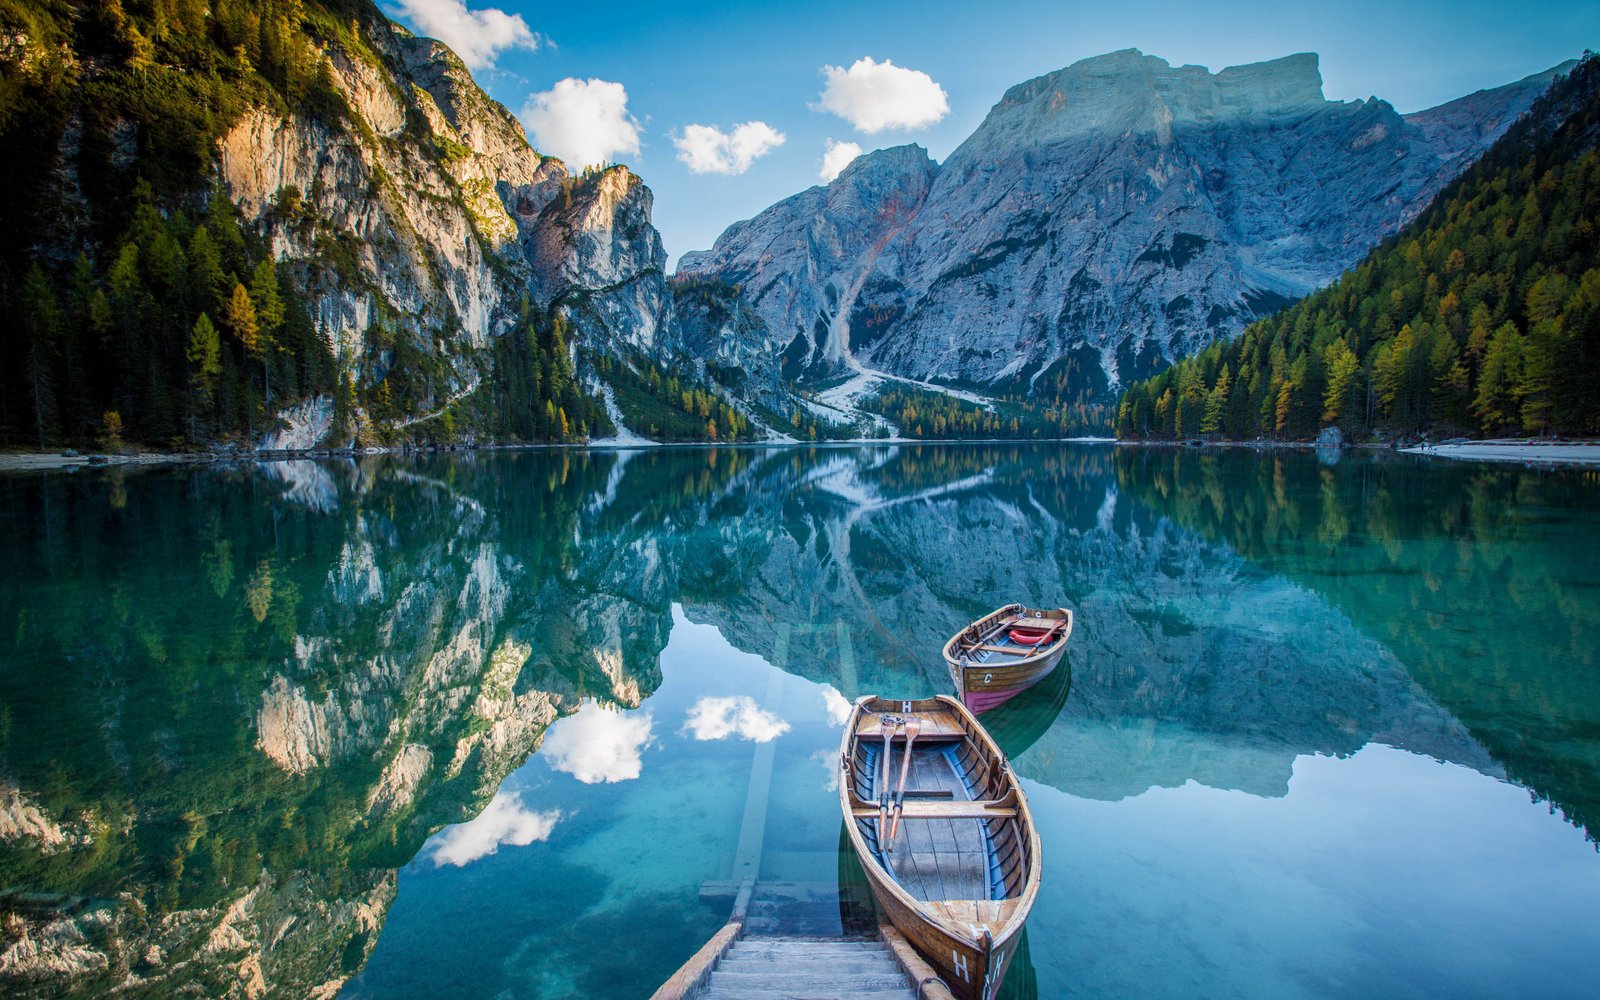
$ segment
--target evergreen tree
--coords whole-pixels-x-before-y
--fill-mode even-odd
[[[1359,411],[1355,403],[1356,393],[1360,386],[1360,362],[1345,340],[1341,340],[1328,348],[1325,365],[1328,373],[1328,383],[1324,398],[1322,420],[1331,424],[1345,425],[1359,416]]]
[[[208,315],[202,312],[191,331],[186,354],[190,369],[190,385],[194,395],[196,411],[203,413],[209,412],[213,404],[217,381],[222,372],[220,341],[218,333]]]
[[[42,450],[58,432],[55,389],[55,369],[61,322],[58,306],[52,288],[42,269],[36,264],[29,269],[23,283],[20,299],[22,328],[27,350],[25,362],[27,389],[39,446]]]
[[[195,228],[189,242],[187,252],[190,286],[192,290],[194,307],[203,312],[215,310],[224,305],[228,279],[222,270],[220,253],[208,229],[204,225]]]
[[[1444,190],[1417,219],[1329,288],[1252,325],[1230,343],[1217,344],[1126,390],[1117,410],[1119,435],[1164,438],[1193,434],[1191,402],[1198,388],[1206,392],[1207,414],[1223,369],[1232,373],[1222,431],[1229,436],[1311,436],[1319,423],[1335,423],[1348,430],[1413,431],[1421,429],[1600,433],[1600,225],[1600,58],[1590,55],[1549,90],[1481,159]]]
[[[283,326],[286,310],[279,293],[276,271],[270,259],[264,259],[254,269],[248,295],[256,318],[258,347],[256,352],[263,365],[264,401],[270,404],[271,394],[271,369],[279,332]]]
[[[236,282],[225,311],[225,323],[248,355],[259,360],[266,356],[255,306],[245,285]]]
[[[1494,432],[1512,425],[1518,414],[1517,387],[1521,379],[1522,361],[1522,338],[1513,324],[1505,323],[1492,337],[1486,352],[1472,409],[1484,431]]]
[[[1216,434],[1223,431],[1229,404],[1229,397],[1231,389],[1231,377],[1229,367],[1225,362],[1211,391],[1207,397],[1205,412],[1200,428],[1202,434]]]

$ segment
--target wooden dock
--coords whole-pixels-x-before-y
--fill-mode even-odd
[[[773,765],[773,743],[756,744],[731,878],[705,882],[700,891],[703,902],[733,901],[729,920],[653,995],[652,1000],[829,1000],[849,998],[872,1000],[955,1000],[934,971],[891,925],[840,919],[840,887],[836,884],[760,880],[760,871]],[[787,656],[788,628],[780,627],[775,659],[780,665]],[[841,658],[852,675],[853,666],[841,625]],[[778,686],[775,674],[766,703],[772,708]],[[824,924],[843,929],[843,933],[819,934]]]
[[[731,922],[654,994],[653,1000],[842,1000],[853,998],[876,1000],[951,1000],[951,994],[924,963],[920,972],[909,969],[900,954],[901,950],[921,965],[908,943],[899,938],[898,948],[886,937],[856,938],[741,937]],[[891,927],[885,933],[900,938]]]

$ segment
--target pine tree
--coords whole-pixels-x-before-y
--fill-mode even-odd
[[[35,263],[25,275],[20,297],[22,327],[26,345],[25,372],[28,393],[39,446],[42,451],[58,431],[54,373],[61,323],[59,311],[52,288],[42,269]]]
[[[221,257],[214,240],[206,226],[198,226],[191,237],[187,249],[190,288],[193,296],[193,307],[202,312],[211,311],[225,305],[227,280],[221,265]]]
[[[1520,419],[1525,429],[1535,434],[1544,431],[1552,422],[1556,388],[1561,376],[1558,368],[1563,346],[1562,328],[1559,318],[1545,318],[1534,323],[1524,341],[1521,367],[1515,392],[1520,401]],[[1539,311],[1540,315],[1551,317],[1552,311],[1561,307],[1553,305]],[[1535,311],[1530,307],[1530,317]]]
[[[263,357],[258,321],[254,305],[245,286],[237,281],[225,309],[225,323],[250,357],[257,358]]]
[[[1216,434],[1223,430],[1228,409],[1231,386],[1231,376],[1228,364],[1224,363],[1215,384],[1207,397],[1204,417],[1200,427],[1201,434]]]
[[[186,354],[190,369],[190,385],[195,397],[195,408],[201,412],[209,412],[213,404],[217,380],[221,374],[220,338],[215,327],[207,314],[202,311],[191,332]]]
[[[283,325],[285,317],[285,307],[279,293],[277,276],[271,260],[262,260],[254,270],[248,296],[256,316],[257,328],[258,355],[263,364],[264,388],[264,401],[270,404],[270,384],[271,362],[277,343],[277,336]]]
[[[1324,422],[1340,424],[1359,416],[1353,400],[1360,383],[1360,363],[1346,341],[1342,339],[1329,347],[1326,354],[1327,383],[1322,416]]]
[[[1518,415],[1518,403],[1516,389],[1521,377],[1522,351],[1522,338],[1514,325],[1507,323],[1494,333],[1488,344],[1472,408],[1484,431],[1495,431],[1511,425]]]

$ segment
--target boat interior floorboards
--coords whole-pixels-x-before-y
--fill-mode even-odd
[[[986,824],[978,819],[936,818],[903,818],[892,852],[884,852],[880,841],[880,859],[905,889],[920,901],[992,899],[989,883],[990,859],[993,848]],[[957,745],[947,744],[915,748],[906,788],[922,791],[948,791],[957,802],[974,798],[957,765]],[[903,745],[898,745],[892,762],[891,791],[897,783]],[[872,764],[877,765],[878,752],[872,753]],[[877,819],[865,821],[875,826]]]

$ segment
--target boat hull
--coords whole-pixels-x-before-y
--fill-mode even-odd
[[[1019,937],[1014,935],[999,947],[986,950],[931,923],[917,910],[905,905],[889,890],[886,877],[872,867],[868,867],[868,881],[884,915],[922,957],[936,969],[947,986],[959,1000],[991,1000],[999,991]]]
[[[996,668],[986,665],[962,667],[958,664],[950,665],[951,673],[956,689],[967,708],[976,714],[981,714],[999,706],[1048,677],[1059,665],[1066,652],[1066,646],[1063,642],[1045,656],[1022,667]]]

